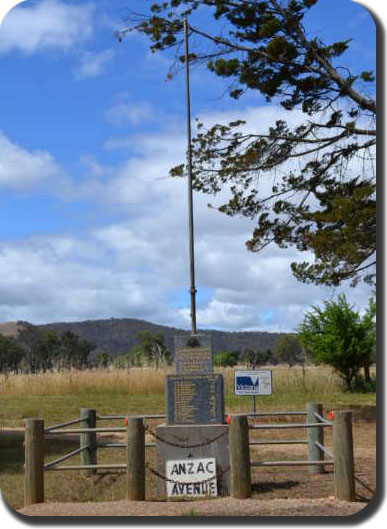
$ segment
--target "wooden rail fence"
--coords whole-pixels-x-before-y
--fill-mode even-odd
[[[308,466],[310,473],[323,473],[325,465],[334,465],[334,488],[336,497],[341,500],[355,501],[355,483],[352,426],[352,411],[334,411],[333,420],[324,419],[321,404],[307,404],[307,411],[239,414],[228,415],[231,483],[231,495],[236,498],[251,498],[252,468],[274,466]],[[60,471],[83,470],[89,476],[101,469],[117,471],[126,471],[126,499],[140,501],[145,500],[145,448],[156,447],[155,443],[145,443],[146,419],[162,419],[165,415],[152,415],[134,416],[116,415],[98,416],[95,410],[82,408],[80,418],[45,427],[42,419],[25,419],[25,505],[44,502],[44,471]],[[250,461],[250,447],[264,444],[308,444],[308,460],[263,461]],[[48,463],[44,463],[44,438],[54,434],[66,435],[79,434],[80,447]],[[256,440],[250,439],[250,432],[256,430],[277,430],[280,429],[306,429],[306,439],[280,439]],[[97,449],[102,448],[126,448],[126,463],[98,464]],[[275,424],[271,423],[259,424],[249,423],[249,418],[271,417],[306,416],[305,422]],[[97,435],[101,433],[116,433],[126,432],[126,443],[98,443]],[[121,420],[125,420],[125,427],[97,427],[97,420]],[[333,428],[333,452],[324,446],[324,427]],[[79,454],[82,462],[74,465],[62,465],[61,463]],[[77,424],[81,425],[77,428],[67,428]]]

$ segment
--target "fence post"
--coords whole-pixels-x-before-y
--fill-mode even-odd
[[[323,445],[324,445],[324,431],[323,427],[312,427],[307,429],[308,453],[308,457],[310,461],[324,461],[324,452],[316,445],[316,441]],[[307,423],[314,423],[319,422],[315,415],[317,413],[322,416],[323,414],[323,408],[322,404],[311,403],[307,403]],[[309,465],[309,473],[319,474],[323,474],[325,470],[323,465]]]
[[[351,502],[355,500],[354,461],[352,427],[352,411],[335,411],[333,418],[333,440],[334,462],[334,483],[335,495],[337,499]]]
[[[249,443],[249,429],[247,416],[243,415],[230,415],[229,438],[230,457],[231,479],[231,494],[233,498],[245,499],[251,497],[251,469]]]
[[[80,447],[88,447],[81,452],[81,465],[97,465],[97,447],[96,432],[89,432],[87,433],[80,433]],[[96,428],[96,410],[92,409],[85,408],[81,408],[80,417],[82,420],[81,424],[81,428]],[[96,474],[96,469],[88,469],[84,471],[86,475]]]
[[[44,502],[44,421],[40,419],[25,419],[25,469],[24,486],[25,506],[32,504]]]
[[[129,417],[127,431],[127,482],[126,499],[132,501],[145,501],[145,431],[143,418],[133,417]]]

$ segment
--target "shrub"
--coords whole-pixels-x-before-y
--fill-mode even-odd
[[[350,389],[351,394],[352,393],[375,393],[376,391],[376,376],[371,376],[370,380],[366,380],[363,376],[358,376],[355,381],[352,385]]]
[[[238,360],[238,353],[226,351],[221,351],[214,356],[214,358],[213,362],[215,366],[220,367],[233,367],[237,364]]]

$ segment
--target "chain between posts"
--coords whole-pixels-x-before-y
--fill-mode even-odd
[[[222,470],[217,472],[216,475],[201,481],[189,482],[183,482],[178,480],[174,480],[165,476],[149,466],[147,463],[146,467],[151,473],[164,480],[165,481],[175,484],[194,485],[199,485],[207,483],[214,480],[215,479],[217,479],[230,470],[230,466],[229,466]]]
[[[213,443],[223,436],[229,433],[227,430],[223,432],[214,438],[208,441],[192,445],[183,444],[177,443],[170,441],[165,440],[148,427],[148,428],[145,429],[157,440],[161,442],[170,446],[187,449],[199,448]]]

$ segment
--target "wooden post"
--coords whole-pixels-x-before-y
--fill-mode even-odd
[[[97,465],[97,447],[96,432],[89,432],[87,433],[80,433],[80,447],[88,447],[81,452],[81,465]],[[84,420],[80,423],[82,428],[96,428],[96,410],[86,408],[82,408],[81,410],[80,417]],[[86,475],[91,475],[96,473],[96,469],[88,469],[84,471]]]
[[[231,479],[231,494],[233,498],[245,499],[251,497],[251,468],[250,461],[249,438],[249,430],[247,417],[243,415],[230,415],[229,439],[230,455]]]
[[[145,501],[145,431],[143,418],[133,417],[129,417],[127,431],[127,484],[126,499],[132,501]]]
[[[334,483],[335,495],[337,499],[351,502],[355,500],[354,461],[352,427],[352,411],[335,411],[333,419],[333,440],[334,462]]]
[[[310,461],[324,461],[324,452],[316,445],[316,441],[322,445],[324,444],[324,431],[323,427],[312,427],[307,429],[308,453],[308,457]],[[315,415],[317,413],[322,416],[323,414],[323,404],[307,403],[307,423],[314,423],[319,422]],[[324,473],[325,470],[323,465],[311,465],[309,468],[309,473],[320,474]]]
[[[25,474],[24,485],[25,499],[25,506],[37,503],[44,503],[44,421],[40,419],[25,419]]]

